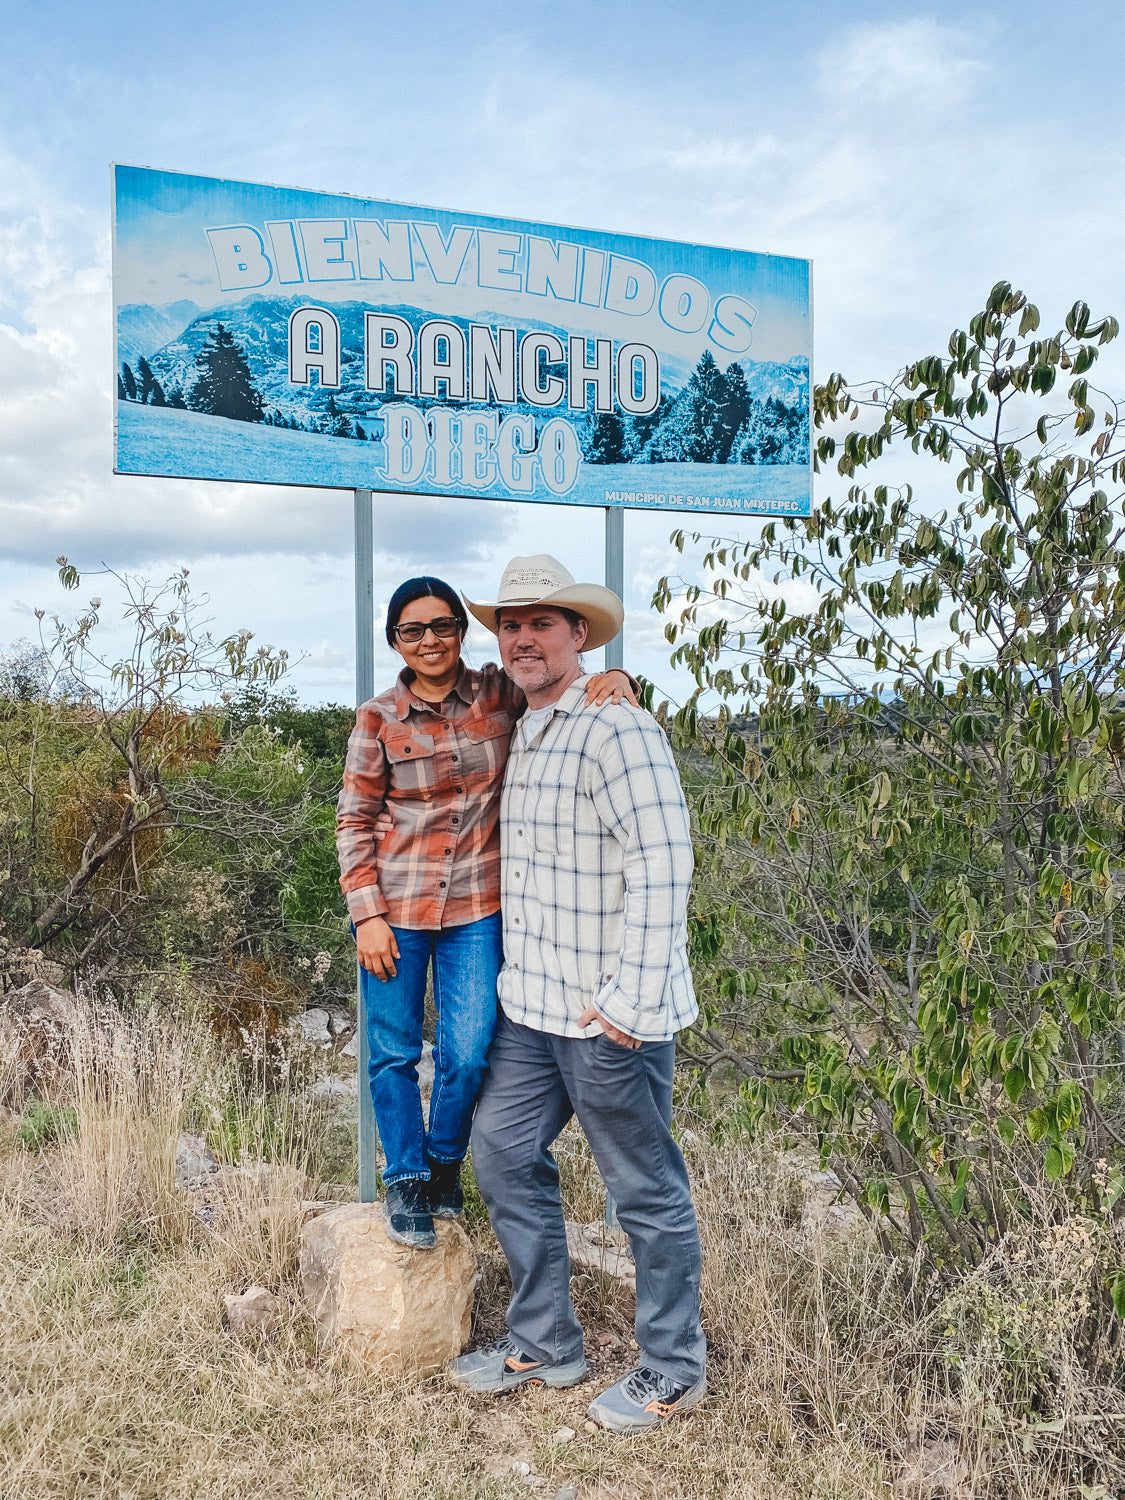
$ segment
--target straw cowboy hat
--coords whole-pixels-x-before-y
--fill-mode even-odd
[[[534,605],[545,605],[572,610],[587,621],[588,633],[584,649],[595,650],[611,640],[621,631],[624,617],[623,604],[616,594],[601,585],[577,583],[570,572],[551,555],[540,554],[513,558],[504,570],[496,602],[476,604],[463,595],[466,606],[476,619],[494,634],[498,633],[497,613],[500,608]]]

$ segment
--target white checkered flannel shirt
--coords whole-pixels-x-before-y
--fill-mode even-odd
[[[668,1040],[698,1015],[687,955],[686,911],[694,860],[687,807],[667,738],[651,716],[627,704],[586,706],[583,678],[565,691],[545,724],[525,745],[523,727],[515,730],[501,801],[501,866],[505,964],[498,981],[501,1004],[510,1019],[538,1030],[571,1037],[596,1036],[599,1027],[579,1028],[577,1018],[591,1002],[616,1027],[641,1041]]]

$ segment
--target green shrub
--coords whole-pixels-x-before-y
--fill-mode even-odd
[[[33,1098],[26,1107],[17,1132],[17,1140],[26,1150],[41,1151],[48,1147],[60,1144],[74,1136],[78,1128],[77,1110],[72,1105],[51,1105]]]

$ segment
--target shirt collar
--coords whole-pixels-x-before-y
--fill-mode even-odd
[[[569,714],[580,708],[585,701],[585,689],[589,674],[581,674],[564,692],[557,701],[543,707],[548,708],[553,712],[547,714],[545,722],[551,718],[554,713]]]
[[[394,691],[394,707],[396,717],[401,721],[405,720],[412,708],[421,712],[438,712],[441,705],[428,702],[414,693],[412,686],[414,675],[412,669],[404,667],[396,680]],[[469,707],[474,700],[470,669],[462,662],[458,677],[447,696],[457,696]]]
[[[581,707],[585,701],[586,695],[586,685],[588,681],[589,675],[584,673],[575,680],[552,706],[556,711],[566,714],[572,713]]]

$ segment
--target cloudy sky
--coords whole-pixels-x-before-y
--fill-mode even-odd
[[[123,477],[111,475],[110,161],[810,257],[815,275],[814,369],[885,377],[919,354],[939,351],[1001,277],[1023,287],[1052,322],[1079,296],[1101,311],[1125,314],[1125,133],[1119,101],[1125,9],[1111,0],[839,5],[816,1],[697,0],[691,5],[629,0],[405,5],[353,0],[318,7],[289,0],[165,0],[160,6],[44,1],[4,7],[0,75],[0,647],[37,632],[33,609],[74,607],[56,584],[54,557],[159,577],[186,563],[221,632],[243,627],[301,657],[292,680],[307,701],[349,701],[353,690],[351,497],[347,493]],[[552,550],[580,577],[599,578],[603,562],[600,512],[484,501],[375,497],[377,601],[410,573],[436,570],[476,597],[491,597],[503,562],[513,554]],[[680,517],[627,516],[627,660],[672,687],[660,623],[647,608],[654,581],[674,563],[667,536]],[[1119,360],[1102,377],[1125,387]],[[381,654],[376,673],[389,680],[393,661]]]

